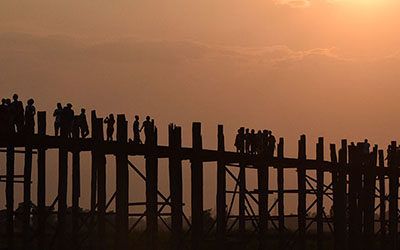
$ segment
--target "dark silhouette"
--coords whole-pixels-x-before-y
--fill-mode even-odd
[[[235,139],[235,143],[236,151],[242,153],[244,152],[244,144],[245,140],[244,129],[242,126],[239,130],[238,128],[238,132]]]
[[[74,112],[72,108],[72,104],[68,103],[63,109],[62,113],[61,114],[61,136],[65,137],[72,138],[72,129],[74,118]]]
[[[62,116],[63,110],[62,105],[61,103],[57,103],[57,106],[53,113],[53,117],[55,117],[54,126],[55,132],[55,136],[59,136],[60,131],[62,124],[61,126]]]
[[[33,107],[34,101],[33,99],[29,99],[27,102],[27,105],[25,109],[25,132],[27,135],[31,135],[34,134],[34,130],[35,122],[34,118],[36,113],[36,110],[34,106]]]
[[[81,133],[81,137],[84,138],[86,138],[89,134],[89,129],[87,120],[86,115],[86,111],[83,107],[81,110],[81,112],[78,118],[79,128]]]
[[[142,144],[142,142],[140,138],[140,127],[139,116],[137,115],[135,115],[135,119],[133,123],[133,142],[137,144]]]
[[[246,128],[245,137],[245,153],[250,153],[251,141],[250,136],[251,138],[250,129],[248,128]]]
[[[8,134],[9,114],[7,105],[6,100],[4,97],[1,102],[0,109],[0,132],[3,137],[7,135],[9,135]]]
[[[268,131],[267,146],[267,155],[270,159],[271,158],[274,156],[274,152],[276,147],[276,141],[275,137],[272,133],[272,131]]]
[[[14,127],[15,125],[16,131],[17,133],[21,133],[23,132],[24,124],[24,111],[23,104],[22,102],[18,100],[18,96],[19,95],[15,94],[13,96],[13,101],[10,106],[10,113],[13,125]]]
[[[255,131],[256,130],[252,129],[249,137],[250,147],[250,153],[252,154],[256,154],[257,149],[256,144],[256,136]]]
[[[151,139],[154,131],[154,120],[152,121],[150,120],[150,116],[146,116],[146,120],[144,121],[140,130],[141,132],[144,128],[145,138],[145,144],[149,144],[151,143]]]
[[[106,132],[107,136],[106,140],[108,141],[112,141],[113,139],[114,128],[115,120],[113,114],[110,114],[109,117],[105,118],[104,123],[108,125],[107,126]]]

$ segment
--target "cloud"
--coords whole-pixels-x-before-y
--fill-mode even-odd
[[[285,5],[289,6],[293,8],[302,8],[309,7],[311,5],[311,1],[309,0],[275,0],[275,3],[279,5]]]

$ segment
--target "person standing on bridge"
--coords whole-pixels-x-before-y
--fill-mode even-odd
[[[89,129],[87,120],[86,115],[86,111],[83,107],[82,109],[78,119],[79,121],[79,128],[81,133],[81,137],[84,138],[86,138],[89,134]]]
[[[235,142],[234,146],[236,147],[236,151],[239,153],[244,153],[244,146],[245,140],[244,127],[242,127],[238,129],[238,132],[235,139]]]
[[[36,109],[34,105],[34,101],[33,99],[29,99],[27,102],[27,105],[25,109],[25,131],[27,135],[33,135],[34,133],[34,128],[35,124],[34,117],[36,113]]]
[[[15,94],[13,96],[13,101],[10,106],[10,113],[11,111],[13,131],[15,131],[14,129],[16,128],[16,132],[18,133],[22,133],[23,132],[24,122],[24,111],[23,104],[22,102],[18,100],[18,96],[19,95]]]
[[[251,134],[250,133],[250,129],[248,128],[246,128],[245,137],[245,153],[248,153],[249,155],[250,151],[251,142],[250,138]]]
[[[107,133],[107,141],[112,141],[113,139],[114,128],[115,120],[113,114],[110,114],[109,116],[105,118],[104,123],[107,124],[106,135]]]
[[[140,127],[139,116],[137,115],[135,115],[135,119],[133,123],[133,142],[136,144],[142,144],[142,142],[140,138]]]
[[[5,98],[3,98],[1,102],[0,109],[0,132],[2,136],[6,136],[10,135],[9,126],[9,119],[10,121],[9,114],[9,107]]]
[[[150,116],[146,116],[146,120],[144,121],[140,130],[141,132],[144,128],[145,138],[145,144],[147,145],[151,143],[152,141],[153,136],[154,132],[154,122],[151,121]]]
[[[62,105],[61,103],[57,103],[57,108],[55,109],[53,113],[53,117],[55,117],[54,126],[55,132],[55,136],[59,136],[59,134],[61,127],[61,122],[62,118],[61,118],[63,110]]]
[[[268,131],[267,146],[267,155],[269,158],[273,158],[275,149],[276,147],[276,140],[273,134],[272,135],[272,131]]]

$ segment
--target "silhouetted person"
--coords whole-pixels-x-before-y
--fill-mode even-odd
[[[142,144],[142,142],[140,138],[140,127],[139,116],[137,115],[135,115],[135,119],[133,123],[133,142],[137,144]]]
[[[273,134],[272,135],[272,131],[268,131],[267,146],[267,151],[268,157],[272,158],[273,157],[276,146],[276,140]]]
[[[25,130],[26,134],[30,135],[34,134],[34,129],[35,123],[34,119],[36,112],[36,110],[33,104],[34,104],[34,100],[32,99],[30,99],[27,101],[27,105],[25,109]]]
[[[83,107],[81,110],[81,112],[78,118],[79,123],[79,127],[81,134],[82,138],[86,138],[89,134],[89,129],[86,116],[86,111]]]
[[[79,134],[81,121],[80,120],[80,116],[76,115],[78,116],[74,116],[72,125],[71,130],[72,139],[73,138],[79,138]]]
[[[242,153],[244,152],[244,146],[245,138],[244,129],[242,126],[239,130],[238,128],[238,132],[235,139],[235,143],[236,151]]]
[[[15,94],[13,96],[13,101],[10,106],[10,113],[13,125],[14,127],[15,125],[16,131],[17,133],[21,133],[23,132],[24,122],[24,111],[23,104],[22,102],[18,100],[18,96],[19,95]]]
[[[72,129],[74,118],[74,112],[72,109],[72,104],[68,103],[63,109],[61,113],[61,135],[62,137],[71,138],[72,136]]]
[[[250,149],[251,143],[250,136],[251,138],[250,129],[248,128],[246,128],[245,137],[245,151],[246,153],[250,153]]]
[[[110,114],[108,118],[107,116],[104,121],[105,124],[107,124],[106,135],[107,133],[107,141],[112,141],[113,139],[114,128],[115,120],[113,114]]]
[[[140,130],[141,132],[144,128],[145,138],[145,144],[149,144],[151,143],[151,139],[153,135],[154,129],[153,130],[154,124],[154,120],[153,123],[150,119],[150,116],[146,116],[146,120],[144,121]]]
[[[4,98],[3,98],[0,105],[0,132],[3,137],[8,135],[8,121],[9,117],[8,112],[8,108],[6,103],[6,99]]]
[[[260,154],[262,153],[262,149],[263,135],[261,129],[260,131],[259,129],[256,135],[256,141],[255,139],[256,147],[256,151],[259,155]]]
[[[368,154],[370,153],[370,145],[367,138],[366,140],[365,138],[363,145],[363,149],[362,147],[363,154],[367,155]]]
[[[250,135],[249,142],[250,140],[250,153],[252,154],[256,154],[256,136],[255,131],[256,130],[252,129]]]
[[[54,111],[53,113],[53,117],[55,117],[54,126],[55,132],[55,136],[58,136],[60,132],[62,119],[63,111],[62,105],[61,103],[57,103],[57,107]]]

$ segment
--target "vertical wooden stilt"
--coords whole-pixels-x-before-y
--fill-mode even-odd
[[[323,228],[324,214],[323,200],[324,196],[324,173],[323,166],[319,165],[316,172],[317,172],[317,186],[316,190],[317,192],[316,196],[317,200],[317,213],[316,217],[317,227],[317,249],[321,250],[324,248],[323,245],[323,240],[324,242],[323,236],[324,232]],[[318,140],[317,147],[317,160],[319,163],[323,163],[324,159],[324,141],[322,137],[321,136]]]
[[[202,148],[201,123],[195,122],[192,127],[193,156],[191,160],[191,182],[192,186],[191,191],[191,199],[192,221],[192,230],[191,234],[192,238],[192,244],[191,249],[195,250],[202,249],[203,227],[203,164],[199,154]]]
[[[128,231],[129,227],[128,222],[128,200],[129,192],[128,188],[129,186],[128,163],[128,156],[126,151],[120,150],[116,156],[116,211],[116,248],[121,250],[128,249]],[[126,143],[128,138],[127,133],[127,122],[124,115],[117,115],[117,142],[121,144]]]
[[[6,161],[7,159],[6,166],[6,203],[7,225],[7,248],[12,250],[14,247],[14,171],[15,155],[15,151],[14,146],[7,146]]]
[[[90,210],[92,215],[94,215],[96,209],[97,199],[97,168],[95,151],[93,149],[91,153],[92,158],[91,171],[91,187],[90,206]],[[96,137],[98,133],[96,123],[97,120],[96,111],[93,110],[91,113],[91,135],[93,140],[96,140]]]
[[[397,144],[394,140],[391,144],[390,156],[388,156],[389,178],[389,249],[393,250],[398,248],[398,193],[399,179],[397,173],[397,161],[396,156]]]
[[[259,156],[257,160],[258,189],[259,221],[259,245],[258,249],[260,250],[267,249],[267,241],[266,237],[268,222],[268,165],[265,165],[265,160],[262,159],[263,156]]]
[[[367,154],[369,155],[364,155],[365,158],[364,163],[364,207],[364,215],[363,219],[364,231],[364,239],[363,241],[364,245],[364,249],[368,249],[369,247],[374,245],[374,233],[375,215],[374,211],[375,207],[375,191],[376,185],[375,180],[376,178],[377,144],[373,149],[372,153]]]
[[[335,234],[337,238],[335,241],[334,248],[336,250],[341,250],[346,249],[347,243],[346,245],[347,239],[347,220],[348,216],[347,212],[346,179],[347,173],[346,175],[347,168],[346,170],[347,160],[348,148],[346,140],[341,140],[341,148],[339,151],[339,162],[337,174],[337,186],[336,190],[337,198],[334,202],[336,202],[334,208],[334,218],[336,227],[335,228]]]
[[[31,187],[32,165],[32,147],[30,144],[30,139],[28,136],[27,140],[27,144],[25,148],[25,152],[24,173],[24,185],[23,190],[24,188],[23,201],[24,199],[23,206],[23,242],[23,248],[26,249],[32,248],[30,246],[30,242],[31,232],[30,225],[31,203]]]
[[[385,249],[386,247],[386,236],[387,232],[386,219],[386,196],[385,189],[386,191],[385,182],[385,175],[384,170],[385,172],[384,161],[384,152],[383,150],[379,150],[379,194],[380,206],[379,211],[380,233],[380,249]]]
[[[171,207],[171,217],[172,239],[171,249],[183,249],[183,234],[183,219],[182,221],[183,213],[182,205],[183,203],[182,180],[182,164],[181,159],[179,153],[182,144],[181,139],[181,127],[175,126],[171,123],[169,126],[169,146],[171,150],[171,155],[169,159],[169,173],[170,185]]]
[[[246,230],[246,219],[245,221],[246,213],[245,215],[246,207],[246,202],[245,204],[246,196],[246,166],[242,161],[239,165],[239,174],[238,178],[239,182],[239,232],[243,238]]]
[[[361,166],[361,156],[362,150],[357,146],[349,146],[349,163],[350,167],[349,174],[349,233],[349,249],[361,249],[362,244],[361,239],[362,212],[360,208],[360,199],[362,183]]]
[[[80,193],[80,154],[79,149],[74,149],[72,153],[72,241],[74,247],[79,248],[79,235],[78,233],[79,229],[80,207],[79,203]],[[73,135],[75,139],[79,139],[79,129],[76,127],[74,127]]]
[[[100,144],[104,141],[103,120],[104,119],[98,118],[95,121],[96,130],[95,128],[94,142],[95,146],[94,151],[94,162],[96,165],[95,169],[97,170],[97,205],[98,209],[97,218],[97,249],[106,249],[105,242],[106,233],[105,229],[106,203],[106,158]]]
[[[283,168],[279,166],[277,170],[277,176],[278,198],[278,217],[279,239],[279,249],[284,249],[285,245],[285,238],[284,234],[285,232],[285,220],[284,215],[285,217],[284,208],[284,170]],[[284,158],[284,138],[280,138],[277,150],[278,150],[278,159],[281,160]]]
[[[339,169],[338,160],[336,152],[336,145],[334,144],[330,144],[330,149],[331,163],[335,164],[335,165],[332,170],[331,174],[333,195],[333,205],[332,203],[333,209],[333,223],[334,249],[336,250],[338,246],[340,238],[339,237],[339,231],[338,233],[340,221],[339,223],[340,218],[335,215],[338,211],[338,206],[337,208],[339,195],[338,190],[338,183]]]
[[[217,239],[219,248],[223,249],[225,246],[225,241],[227,217],[226,210],[226,180],[225,159],[223,158],[223,154],[225,151],[225,145],[224,138],[223,125],[218,125],[218,151],[220,154],[219,159],[217,163],[217,202],[216,200],[217,208]]]
[[[306,171],[304,165],[300,165],[297,169],[298,179],[298,227],[299,234],[298,243],[297,249],[302,250],[306,250]],[[303,134],[298,142],[299,143],[298,152],[298,158],[300,163],[306,160],[306,138]]]
[[[37,245],[38,249],[45,249],[46,247],[45,243],[46,221],[46,151],[45,147],[38,147],[37,164],[38,169],[37,170],[37,196],[38,218],[38,243]],[[46,112],[37,112],[38,126],[38,133],[41,137],[46,135]]]
[[[62,143],[59,149],[59,156],[58,158],[59,162],[58,185],[58,210],[57,219],[58,223],[57,227],[58,245],[59,249],[68,249],[66,237],[66,227],[67,205],[67,189],[68,167],[68,160],[67,141],[66,137],[62,139]]]
[[[157,194],[158,186],[158,159],[156,156],[149,154],[151,155],[146,155],[146,208],[147,240],[148,240],[147,247],[152,250],[157,248],[158,221],[158,198]],[[156,147],[157,143],[157,131],[155,128],[154,133],[151,139],[151,144],[147,146],[151,149]]]

